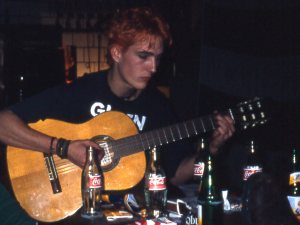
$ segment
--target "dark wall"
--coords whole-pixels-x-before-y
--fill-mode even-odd
[[[4,27],[5,33],[4,61],[3,76],[3,82],[5,86],[5,104],[11,104],[20,100],[20,92],[22,92],[23,98],[25,98],[35,94],[47,88],[64,81],[64,58],[63,51],[61,48],[61,31],[56,27],[48,26],[26,25],[14,26],[10,25],[9,27]],[[20,80],[22,76],[24,80]]]
[[[219,0],[209,1],[203,0],[199,9],[198,21],[195,32],[191,32],[185,36],[185,45],[181,44],[176,60],[178,70],[172,84],[172,100],[177,111],[181,118],[185,118],[210,113],[215,109],[220,109],[234,105],[240,101],[259,96],[264,97],[271,120],[262,127],[242,132],[237,132],[234,137],[227,144],[219,156],[219,165],[224,185],[240,191],[242,181],[236,177],[241,177],[242,166],[247,158],[243,147],[248,140],[253,138],[257,140],[259,149],[258,153],[262,159],[266,171],[272,174],[282,186],[286,186],[290,160],[290,153],[293,146],[300,148],[300,93],[299,89],[300,79],[299,73],[300,57],[300,17],[300,5],[298,1],[267,0],[259,1],[240,1],[236,0],[224,1]]]

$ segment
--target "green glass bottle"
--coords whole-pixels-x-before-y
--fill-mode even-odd
[[[202,224],[205,225],[213,225],[217,224],[220,225],[222,224],[223,212],[223,203],[221,195],[221,191],[218,188],[216,184],[215,169],[213,163],[213,157],[209,154],[208,153],[204,172],[203,179],[200,191],[198,197],[198,205],[201,205],[202,213]]]

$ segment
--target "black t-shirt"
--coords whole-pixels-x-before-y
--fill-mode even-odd
[[[80,78],[71,84],[65,84],[47,90],[35,96],[29,98],[22,102],[10,107],[10,109],[27,123],[35,122],[41,119],[51,118],[73,123],[80,123],[85,122],[95,116],[108,111],[119,111],[128,115],[135,124],[140,132],[148,131],[168,125],[176,122],[176,118],[173,113],[167,99],[157,89],[154,85],[150,84],[141,94],[138,98],[133,101],[127,101],[114,95],[108,86],[107,77],[107,71],[89,74]],[[168,178],[173,177],[178,165],[188,152],[183,142],[177,142],[162,147],[161,155],[162,163]]]

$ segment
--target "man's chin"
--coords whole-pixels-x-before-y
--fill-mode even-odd
[[[140,90],[141,91],[145,89],[147,87],[148,83],[149,82],[141,82],[134,87],[136,90]]]

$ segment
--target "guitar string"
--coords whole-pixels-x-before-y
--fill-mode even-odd
[[[139,134],[132,136],[127,137],[114,141],[113,146],[113,148],[118,149],[122,149],[124,154],[128,153],[129,155],[132,150],[134,151],[137,148],[146,150],[156,146],[155,144],[157,139],[158,140],[160,145],[168,143],[168,141],[172,141],[173,142],[177,140],[174,137],[174,132],[172,131],[172,127],[176,127],[178,130],[178,135],[180,140],[184,138],[187,138],[191,136],[197,135],[198,133],[195,128],[198,126],[194,124],[193,129],[192,129],[188,132],[186,125],[187,122],[191,122],[193,123],[198,121],[196,120],[200,120],[203,131],[203,132],[207,132],[207,128],[215,129],[215,125],[213,120],[210,115],[205,117],[194,120],[193,120],[177,124],[178,125],[169,126],[165,128],[158,129],[157,131],[151,131],[144,133]],[[164,133],[165,138],[165,142],[161,144],[161,140],[154,137],[154,132],[157,132],[159,138],[159,132],[161,129]],[[206,121],[202,121],[206,118],[209,125],[208,125],[206,129],[204,128],[206,127],[204,123]],[[169,130],[168,134],[172,136],[168,137],[166,133],[167,130]],[[140,136],[140,141],[137,140],[136,136]],[[188,133],[192,131],[193,131],[194,130],[193,134]],[[144,147],[144,143],[146,144],[147,148]],[[180,126],[184,126],[181,130]],[[149,143],[153,143],[153,147],[151,144]],[[184,135],[181,134],[184,133]]]

